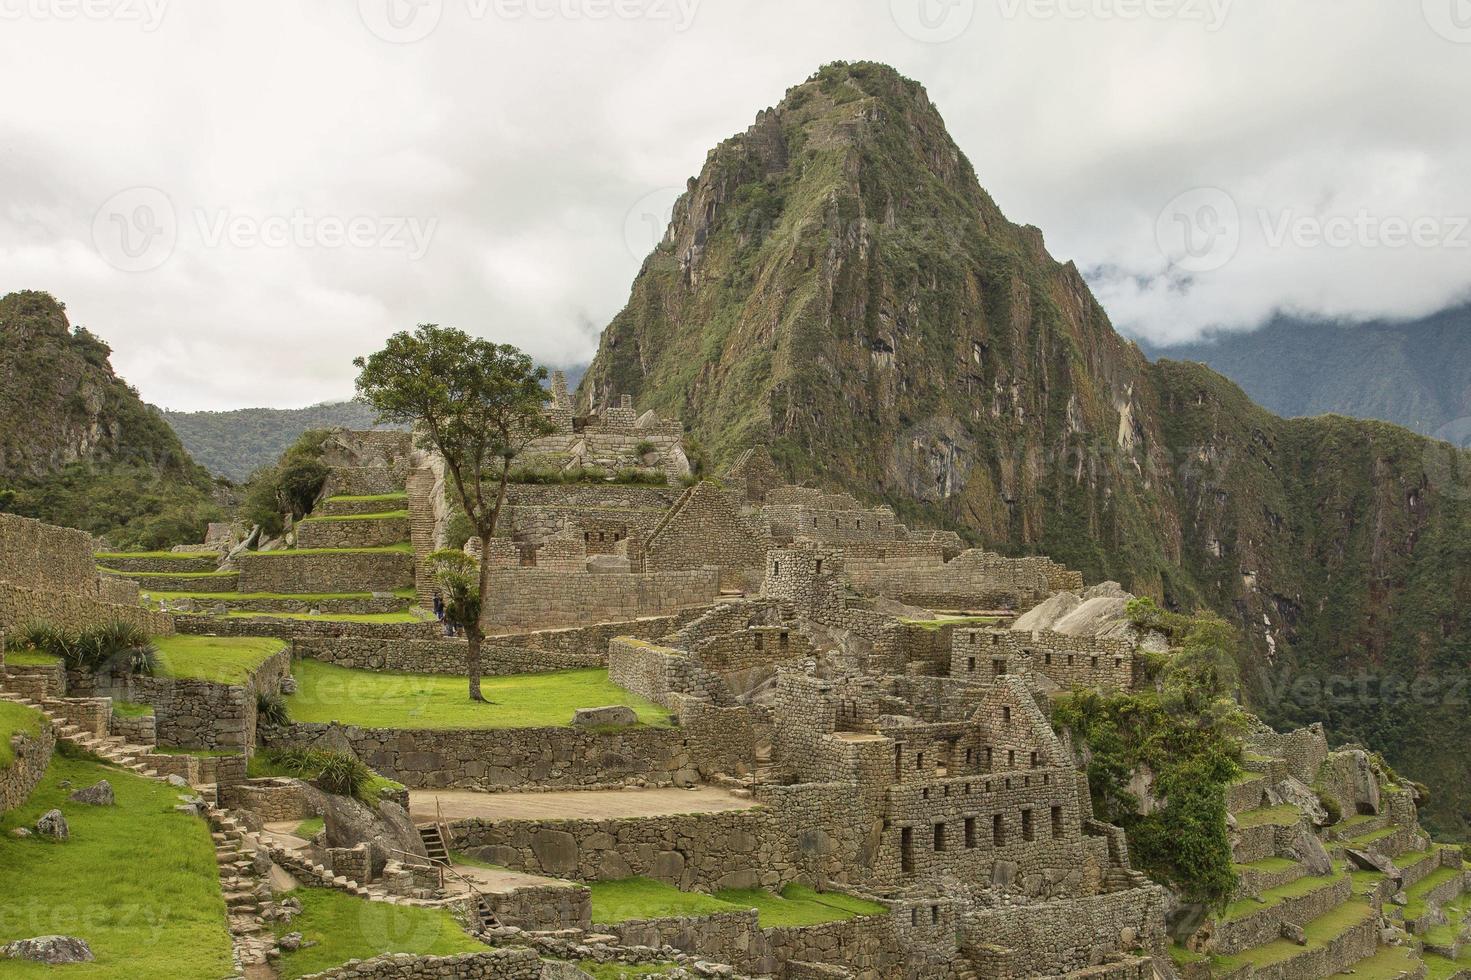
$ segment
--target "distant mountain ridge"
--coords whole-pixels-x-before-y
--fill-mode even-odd
[[[1467,426],[1465,420],[1471,416],[1471,307],[1471,303],[1408,322],[1339,323],[1278,317],[1256,331],[1215,335],[1196,343],[1166,347],[1140,342],[1150,358],[1202,362],[1240,385],[1253,400],[1283,417],[1303,417],[1332,413],[1396,423],[1421,434],[1452,438]]]
[[[323,403],[299,409],[250,408],[224,411],[177,412],[165,411],[161,413],[193,457],[215,474],[239,482],[246,480],[259,468],[274,464],[288,447],[306,430],[340,427],[357,430],[395,427],[377,425],[374,410],[359,401],[349,401]]]

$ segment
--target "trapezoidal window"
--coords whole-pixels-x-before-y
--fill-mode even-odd
[[[966,817],[964,820],[964,841],[966,849],[972,849],[977,846],[976,837],[976,817]]]
[[[1051,828],[1053,839],[1060,839],[1064,837],[1063,811],[1061,806],[1052,806],[1050,811],[1051,817]]]

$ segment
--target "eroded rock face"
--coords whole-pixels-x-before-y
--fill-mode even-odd
[[[375,809],[355,799],[323,793],[321,804],[326,830],[327,846],[334,848],[351,848],[364,843],[369,846],[371,871],[376,877],[389,860],[412,860],[416,858],[427,864],[428,858],[421,837],[403,808],[390,801],[380,801]]]
[[[96,806],[115,806],[115,797],[109,782],[105,778],[92,787],[74,792],[70,795],[70,799],[76,802]]]
[[[60,810],[52,809],[43,814],[38,820],[35,826],[38,834],[58,840],[67,840],[69,836],[69,825]]]
[[[1322,843],[1304,824],[1300,823],[1297,826],[1297,836],[1286,848],[1287,855],[1308,869],[1310,874],[1317,876],[1323,876],[1333,873],[1333,861]]]
[[[82,939],[56,935],[50,935],[12,942],[0,948],[0,958],[18,959],[54,965],[94,961],[94,957],[89,945]]]
[[[1273,786],[1268,794],[1269,801],[1275,806],[1285,803],[1294,805],[1318,827],[1325,827],[1329,822],[1329,816],[1319,797],[1310,787],[1293,777],[1288,777]]]

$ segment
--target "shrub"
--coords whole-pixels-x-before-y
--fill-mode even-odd
[[[274,466],[263,469],[255,474],[247,484],[242,513],[246,521],[260,526],[267,535],[276,536],[284,530],[286,516],[298,520],[310,513],[330,474],[328,467],[321,460],[324,444],[331,434],[329,430],[310,430],[303,433]]]
[[[65,661],[70,659],[77,638],[72,632],[41,621],[32,621],[25,624],[11,636],[6,638],[5,649],[13,651],[33,651],[58,657]]]
[[[642,457],[656,451],[655,445],[651,442],[647,440],[641,440],[634,446],[633,450],[634,456]]]
[[[284,726],[290,723],[284,699],[278,694],[260,692],[257,696],[258,721],[269,726]]]

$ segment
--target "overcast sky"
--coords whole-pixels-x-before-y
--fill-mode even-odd
[[[659,231],[654,227],[710,149],[829,60],[881,59],[923,82],[989,191],[1012,219],[1042,227],[1052,253],[1083,268],[1120,330],[1161,340],[1189,339],[1207,328],[1249,329],[1277,309],[1333,317],[1412,317],[1471,298],[1471,126],[1471,0],[236,0],[0,0],[0,290],[47,289],[114,347],[114,366],[153,403],[181,409],[303,405],[351,394],[351,357],[374,350],[389,332],[433,320],[521,346],[552,366],[587,361]]]

